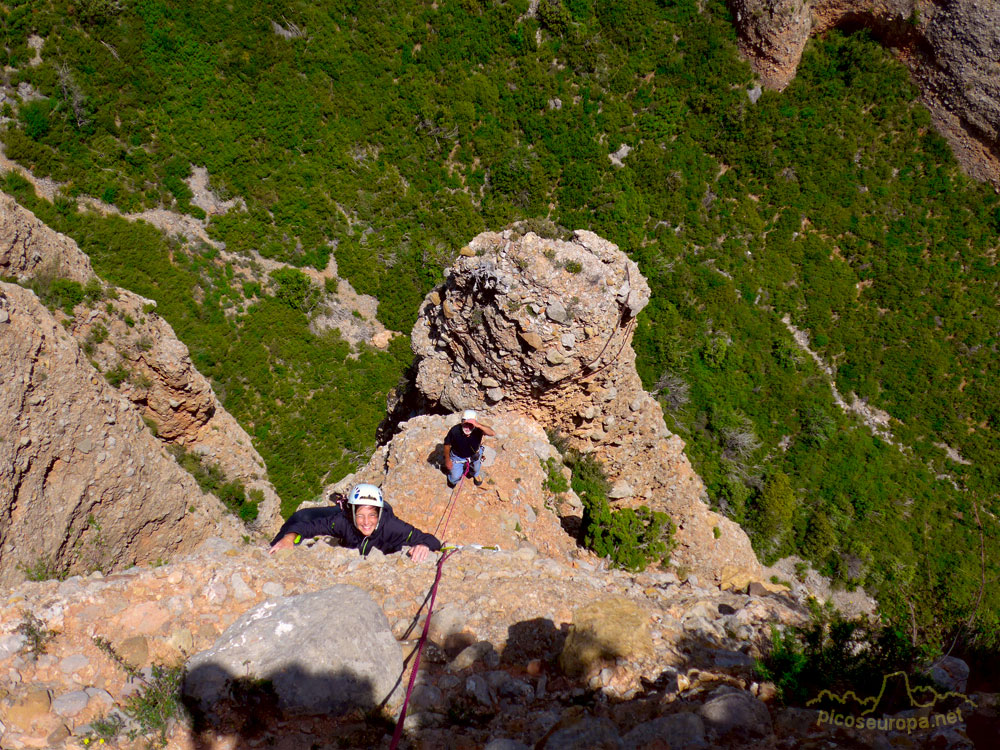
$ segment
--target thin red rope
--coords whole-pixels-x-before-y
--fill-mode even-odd
[[[400,715],[391,741],[388,750],[396,750],[401,739],[408,705],[411,697],[419,667],[422,650],[427,638],[436,596],[442,573],[443,564],[454,552],[454,550],[443,554],[438,562],[436,575],[432,590],[427,616],[418,645],[416,654]]]
[[[438,529],[441,525],[441,520],[445,521],[444,527],[441,531],[441,537],[438,538],[443,542],[442,538],[446,532],[452,514],[457,503],[457,500],[461,492],[465,479],[469,472],[472,461],[471,458],[465,464],[462,475],[458,484],[450,497],[448,506],[446,509],[446,514],[443,513],[434,532],[434,536],[438,537]]]

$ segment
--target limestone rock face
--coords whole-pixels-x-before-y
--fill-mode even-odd
[[[187,665],[185,693],[198,701],[202,710],[208,712],[230,698],[232,682],[249,674],[256,680],[271,680],[280,710],[286,715],[307,714],[342,714],[352,709],[370,710],[391,694],[403,666],[402,654],[382,610],[361,587],[340,584],[317,592],[268,600],[245,613],[222,634],[212,648],[195,656]]]
[[[616,246],[589,232],[577,231],[569,242],[507,232],[477,235],[448,272],[446,284],[425,298],[411,336],[417,360],[415,384],[425,410],[456,411],[470,407],[484,411],[483,421],[499,427],[511,412],[526,415],[545,429],[561,432],[571,447],[593,454],[602,462],[614,486],[612,496],[620,506],[646,506],[669,513],[678,527],[675,560],[703,578],[717,581],[723,567],[734,566],[757,578],[761,568],[741,527],[707,508],[704,486],[683,452],[684,442],[666,429],[660,405],[644,391],[635,368],[631,343],[635,317],[649,301],[650,289],[636,266]]]
[[[1000,80],[996,68],[1000,5],[976,0],[802,0],[729,0],[741,47],[765,85],[780,90],[792,80],[808,37],[841,25],[867,27],[900,57],[918,82],[937,129],[948,139],[957,157],[971,175],[1000,187]]]
[[[368,482],[380,485],[397,516],[424,531],[437,534],[444,541],[467,544],[499,545],[503,550],[511,550],[526,542],[543,554],[560,557],[576,548],[575,540],[563,530],[556,514],[546,506],[551,497],[542,488],[546,475],[540,461],[558,455],[540,426],[531,419],[515,413],[505,413],[494,420],[498,437],[485,439],[484,484],[479,488],[466,479],[448,521],[446,534],[442,531],[452,495],[441,467],[443,460],[443,441],[449,428],[457,422],[457,418],[426,414],[406,422],[390,444],[379,449],[363,470],[342,480],[331,488],[345,493],[354,482]]]
[[[219,401],[207,379],[195,368],[187,348],[176,336],[170,325],[154,311],[155,302],[118,288],[116,299],[105,301],[89,311],[79,306],[69,328],[75,339],[91,351],[92,359],[104,373],[118,369],[128,377],[120,385],[120,390],[155,428],[156,434],[163,443],[179,445],[203,457],[206,462],[218,466],[228,478],[241,480],[248,490],[258,489],[265,497],[259,508],[258,524],[269,533],[279,524],[280,499],[267,477],[265,465],[246,432]]]
[[[0,281],[0,485],[0,584],[6,585],[24,576],[20,569],[46,559],[54,568],[76,572],[123,567],[194,547],[205,537],[221,530],[238,539],[235,522],[217,520],[225,515],[219,502],[201,492],[193,478],[176,464],[149,432],[132,404],[95,372],[72,337],[30,291]]]
[[[155,425],[156,435],[166,444],[177,444],[204,457],[207,462],[217,465],[229,479],[240,479],[248,489],[260,490],[264,499],[259,508],[258,525],[269,533],[278,527],[280,500],[267,476],[264,462],[253,446],[250,437],[220,403],[206,378],[194,367],[185,345],[178,340],[171,326],[155,313],[155,303],[126,290],[111,288],[109,298],[89,307],[83,302],[68,321],[70,332],[102,372],[119,371],[124,378],[119,388],[138,409],[141,415]],[[73,240],[49,228],[9,197],[0,193],[0,274],[28,281],[40,275],[67,278],[83,283],[95,277],[88,259]]]
[[[43,273],[84,283],[94,276],[88,259],[71,239],[51,229],[36,218],[34,214],[18,205],[14,199],[8,195],[0,192],[0,276],[28,280]]]

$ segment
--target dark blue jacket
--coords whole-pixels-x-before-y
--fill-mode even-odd
[[[365,537],[355,526],[350,515],[350,508],[343,510],[338,506],[302,509],[292,514],[283,525],[272,543],[273,544],[288,533],[294,533],[304,538],[326,535],[337,537],[344,546],[356,548],[362,556],[367,556],[373,547],[387,554],[398,552],[405,546],[414,546],[423,544],[433,551],[441,549],[441,543],[435,536],[421,531],[396,517],[390,505],[385,502],[376,528],[369,537]]]

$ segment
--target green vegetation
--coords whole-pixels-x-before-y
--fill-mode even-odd
[[[263,493],[259,490],[252,490],[248,494],[241,480],[228,480],[223,472],[217,465],[208,463],[198,454],[186,451],[181,445],[171,445],[168,449],[180,466],[189,472],[195,479],[203,491],[214,494],[226,507],[229,511],[237,516],[247,524],[258,518],[259,504],[263,499]]]
[[[528,0],[381,4],[244,0],[197,7],[171,0],[120,3],[13,0],[0,11],[11,84],[29,83],[48,98],[21,107],[1,135],[8,157],[66,184],[66,194],[98,196],[126,211],[164,205],[200,217],[185,180],[194,164],[207,167],[219,196],[244,198],[247,209],[212,218],[207,230],[233,251],[323,268],[331,254],[357,291],[378,296],[381,321],[408,333],[422,295],[441,280],[441,270],[474,233],[526,219],[539,231],[558,225],[591,229],[619,244],[641,266],[654,294],[636,329],[637,365],[647,387],[660,395],[670,428],[681,435],[715,506],[748,529],[760,554],[768,560],[795,551],[843,586],[863,585],[878,596],[890,620],[914,622],[921,639],[936,640],[972,615],[981,578],[976,550],[985,547],[989,580],[999,573],[995,489],[1000,483],[1000,381],[993,374],[1000,318],[996,256],[1000,198],[962,176],[902,68],[867,35],[832,32],[808,45],[797,77],[786,90],[749,101],[750,70],[739,59],[722,0],[613,3],[545,0],[534,19],[525,16]],[[322,291],[289,269],[260,282],[228,276],[211,249],[185,251],[143,224],[77,212],[65,197],[49,205],[9,176],[4,187],[51,225],[78,240],[103,278],[154,299],[233,414],[252,436],[289,511],[367,456],[386,395],[410,361],[405,337],[384,354],[362,347],[356,361],[340,338],[308,328]],[[834,404],[827,377],[781,323],[785,315],[835,371],[836,387],[891,415],[891,436],[878,437]],[[988,587],[969,639],[997,645],[1000,591]],[[43,36],[42,65],[28,67],[30,32]],[[633,148],[619,168],[607,158],[623,144]],[[65,288],[54,305],[71,303],[77,290]]]
[[[128,676],[141,682],[143,688],[128,697],[123,708],[124,714],[135,724],[128,732],[129,739],[134,740],[139,737],[147,738],[153,746],[165,747],[167,743],[167,733],[171,720],[186,717],[181,694],[185,672],[183,666],[166,666],[159,664],[152,665],[148,676],[124,659],[116,650],[111,642],[99,635],[92,639],[98,649],[104,653]],[[125,727],[113,718],[103,720],[102,725],[94,727],[99,737],[109,732],[114,737]]]
[[[839,695],[852,691],[861,698],[879,695],[884,677],[900,671],[907,672],[912,689],[932,682],[918,671],[920,663],[928,661],[930,655],[915,647],[900,629],[884,623],[870,623],[863,620],[846,620],[839,615],[815,605],[810,624],[804,628],[781,631],[772,627],[772,647],[755,665],[760,678],[774,683],[783,702],[787,704],[804,705],[806,701],[817,699],[823,689]],[[906,696],[886,694],[880,709],[890,712],[911,708]],[[812,707],[829,709],[833,706],[816,704]],[[903,703],[896,705],[891,703],[901,699]]]
[[[58,567],[54,561],[50,558],[40,557],[33,563],[29,565],[21,564],[17,566],[29,581],[64,580],[68,577],[68,573],[64,570]]]
[[[540,461],[543,469],[546,473],[546,478],[542,486],[549,492],[556,495],[566,492],[570,489],[570,485],[561,471],[562,467],[562,463],[554,458],[550,457],[544,461]]]
[[[46,652],[48,644],[58,633],[46,627],[44,622],[32,613],[25,611],[16,632],[24,636],[25,643],[22,649],[32,661],[36,660]]]
[[[612,567],[635,571],[644,570],[650,562],[668,563],[675,528],[667,514],[650,510],[646,505],[637,509],[623,508],[611,510],[608,499],[609,486],[602,466],[594,457],[570,451],[563,457],[572,470],[571,484],[584,507],[579,541],[587,548],[608,559]]]

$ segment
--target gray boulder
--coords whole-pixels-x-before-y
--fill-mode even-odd
[[[624,746],[616,728],[608,719],[587,716],[570,726],[557,730],[550,735],[544,745],[545,750],[578,750],[583,747],[592,750],[621,750]]]
[[[623,737],[623,750],[644,750],[658,740],[664,741],[671,750],[698,750],[708,747],[705,737],[705,727],[701,717],[692,713],[680,713],[661,717],[638,725]]]
[[[739,736],[765,736],[772,733],[771,717],[765,705],[758,699],[746,692],[739,691],[720,695],[711,699],[701,706],[697,712],[713,737],[723,737],[732,733]]]
[[[341,715],[354,708],[372,709],[392,692],[403,669],[401,648],[391,634],[389,623],[380,607],[361,588],[341,584],[317,592],[268,600],[246,612],[226,630],[209,650],[199,653],[188,662],[184,693],[193,707],[211,715],[215,706],[228,700],[234,680],[267,681],[273,688],[279,709],[287,715],[326,714]]]
[[[934,662],[929,671],[930,677],[940,686],[949,691],[958,692],[965,692],[970,672],[968,664],[959,658],[948,656],[944,656]]]

